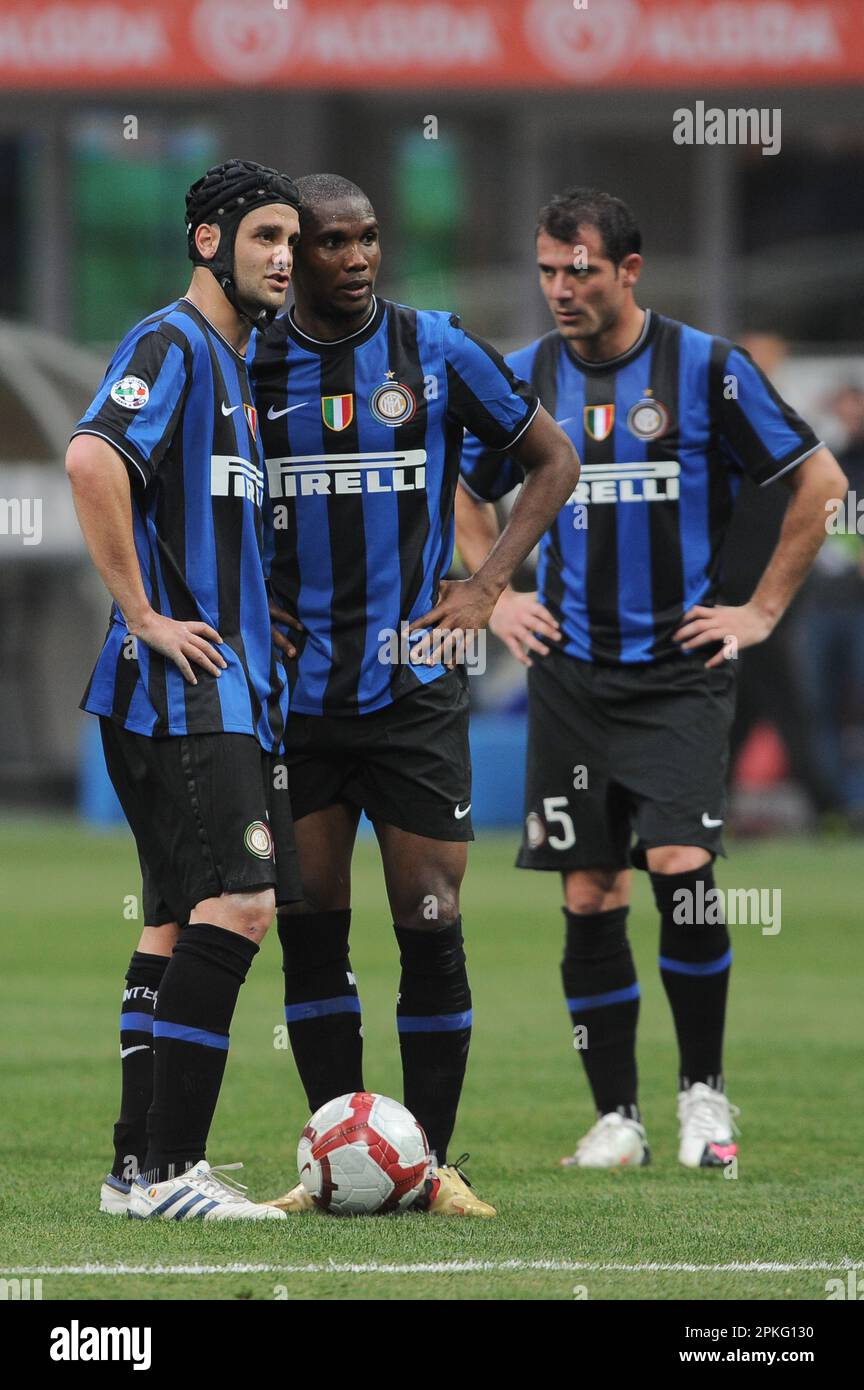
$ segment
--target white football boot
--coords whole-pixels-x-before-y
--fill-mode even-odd
[[[730,1103],[725,1094],[700,1081],[678,1094],[678,1114],[680,1130],[679,1163],[691,1168],[708,1167],[722,1167],[738,1154],[738,1148],[733,1135],[740,1133],[734,1121],[741,1111]]]
[[[128,1210],[128,1218],[180,1220],[196,1219],[211,1220],[254,1220],[271,1219],[288,1220],[284,1212],[249,1201],[245,1196],[246,1188],[234,1180],[221,1176],[226,1170],[243,1168],[242,1162],[212,1167],[203,1158],[180,1177],[154,1184],[147,1184],[140,1175],[132,1186]]]
[[[101,1186],[99,1212],[117,1215],[127,1215],[130,1200],[131,1184],[123,1180],[117,1178],[112,1174],[108,1174]]]
[[[645,1129],[641,1123],[623,1116],[617,1112],[609,1112],[601,1117],[579,1143],[573,1155],[563,1157],[560,1161],[562,1167],[580,1167],[606,1169],[622,1166],[636,1167],[650,1164],[650,1152]]]

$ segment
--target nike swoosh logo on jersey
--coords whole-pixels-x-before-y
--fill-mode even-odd
[[[275,420],[292,411],[303,407],[308,404],[308,401],[276,411],[272,406],[268,409],[267,416],[268,420]]]
[[[713,819],[709,817],[707,813],[702,813],[702,823],[705,828],[715,828],[723,824],[723,819]]]
[[[133,1053],[142,1050],[150,1050],[149,1045],[137,1045],[129,1048],[121,1049],[121,1060]]]
[[[462,819],[467,815],[471,808],[471,803],[469,802],[467,806],[463,809],[458,806],[455,808],[454,815],[456,819]]]
[[[224,416],[229,416],[236,411],[240,409],[239,405],[232,406],[228,407],[224,401],[221,404],[222,412]]]

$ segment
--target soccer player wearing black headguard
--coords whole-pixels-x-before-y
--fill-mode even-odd
[[[825,502],[845,493],[846,481],[831,454],[776,392],[743,348],[638,306],[633,295],[642,265],[640,232],[626,203],[601,191],[576,187],[554,198],[540,212],[535,245],[541,286],[556,329],[507,357],[572,437],[585,463],[580,483],[541,543],[537,595],[503,595],[492,628],[530,668],[525,830],[518,867],[562,873],[566,932],[561,981],[599,1119],[563,1165],[601,1168],[645,1164],[650,1156],[637,1098],[636,1037],[640,991],[627,936],[631,865],[648,870],[660,919],[660,968],[679,1044],[679,1161],[687,1167],[721,1166],[735,1157],[734,1112],[724,1090],[722,1049],[732,943],[714,889],[713,858],[722,851],[726,769],[735,684],[733,655],[767,638],[802,581],[825,535]],[[742,473],[763,487],[781,479],[791,494],[780,542],[749,602],[735,608],[721,603],[720,553]],[[491,502],[519,485],[521,468],[477,439],[466,439],[457,514],[459,548],[469,565],[480,564],[498,534]]]
[[[273,652],[263,566],[264,457],[243,353],[253,325],[267,324],[284,303],[298,231],[298,193],[291,179],[253,162],[233,160],[207,171],[186,195],[188,253],[195,266],[187,294],[133,327],[116,351],[97,395],[74,432],[66,462],[78,516],[91,556],[114,600],[108,633],[81,707],[99,717],[107,768],[136,840],[143,880],[143,932],[128,969],[120,1019],[122,1090],[113,1168],[102,1187],[101,1210],[174,1220],[269,1219],[280,1213],[246,1200],[241,1187],[208,1165],[204,1149],[226,1064],[231,1019],[241,986],[277,905],[299,898],[288,795],[273,784],[272,752],[281,742],[287,711],[285,674]]]
[[[370,201],[358,187],[334,175],[311,175],[300,180],[302,233],[294,275],[295,306],[250,344],[251,373],[262,425],[273,523],[272,595],[283,620],[302,625],[289,633],[297,657],[288,663],[292,711],[284,743],[304,894],[300,908],[279,913],[279,932],[284,954],[286,1020],[294,1054],[311,1108],[363,1086],[360,1005],[349,956],[351,858],[361,809],[375,825],[402,968],[397,1015],[406,1104],[425,1129],[435,1158],[422,1202],[440,1214],[492,1216],[495,1210],[477,1198],[447,1154],[465,1071],[473,1017],[458,901],[472,831],[467,676],[463,664],[449,670],[441,656],[441,632],[452,634],[453,656],[465,632],[482,629],[506,581],[556,515],[579,475],[571,443],[492,348],[464,330],[457,316],[389,303],[373,294],[381,253],[378,224]],[[442,582],[452,557],[454,496],[464,427],[519,458],[529,478],[496,549],[468,582]],[[310,1201],[301,1186],[278,1200],[286,1211],[302,1210]]]

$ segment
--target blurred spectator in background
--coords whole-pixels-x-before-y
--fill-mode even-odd
[[[827,404],[846,436],[835,455],[849,480],[848,500],[836,519],[829,516],[827,540],[816,560],[801,598],[796,649],[798,680],[804,701],[812,753],[836,790],[835,807],[857,828],[864,828],[864,778],[856,788],[853,767],[857,761],[850,737],[850,726],[864,724],[864,541],[855,523],[864,528],[864,505],[860,518],[857,509],[858,498],[864,503],[864,383],[847,383]]]
[[[775,728],[785,747],[790,773],[807,797],[812,815],[841,810],[843,803],[838,778],[821,761],[809,732],[807,710],[801,686],[800,662],[796,661],[796,634],[811,582],[809,578],[768,640],[741,653],[739,660],[737,709],[731,736],[730,776],[734,781],[737,759],[757,726],[767,722]],[[777,488],[760,488],[744,476],[725,544],[721,602],[740,605],[748,601],[777,544],[787,503],[787,491]],[[743,332],[737,339],[771,380],[788,353],[788,344],[774,332]],[[739,818],[734,822],[740,834],[751,828]]]

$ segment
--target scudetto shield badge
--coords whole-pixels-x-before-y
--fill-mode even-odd
[[[600,442],[606,439],[612,431],[615,415],[615,407],[613,403],[601,405],[584,407],[584,428],[588,435],[596,441]]]
[[[353,393],[321,398],[322,414],[323,419],[328,428],[337,432],[341,431],[348,427],[354,418],[354,398]]]

